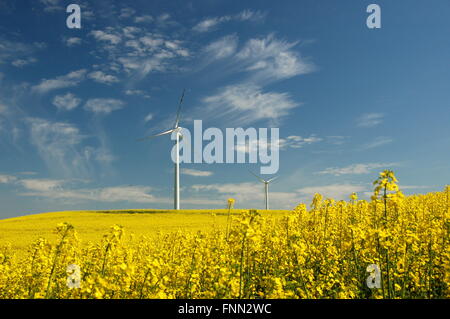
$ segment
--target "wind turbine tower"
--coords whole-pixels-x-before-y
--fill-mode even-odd
[[[184,89],[180,99],[175,123],[174,128],[155,135],[143,138],[137,141],[143,141],[155,138],[156,137],[170,134],[175,133],[176,135],[175,147],[176,155],[175,153],[174,174],[174,209],[179,211],[180,207],[180,175],[179,164],[180,160],[179,151],[179,144],[182,138],[181,129],[182,129],[179,125],[180,121],[181,109],[185,94],[185,90]]]
[[[256,177],[260,182],[264,183],[265,197],[265,209],[268,210],[269,210],[269,184],[273,181],[277,179],[279,177],[273,177],[272,179],[266,180],[263,179],[259,176],[250,171],[250,173]]]

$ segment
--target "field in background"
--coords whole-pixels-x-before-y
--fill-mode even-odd
[[[117,224],[123,226],[129,234],[133,234],[137,237],[141,236],[152,237],[159,232],[166,233],[174,232],[178,230],[195,232],[201,230],[205,231],[214,227],[222,228],[226,225],[228,210],[224,209],[216,210],[182,210],[178,211],[168,210],[128,210],[106,211],[75,211],[47,213],[14,218],[0,221],[0,246],[11,243],[11,247],[18,256],[22,256],[33,242],[42,237],[52,241],[58,239],[54,231],[58,223],[66,222],[74,226],[82,242],[91,242],[96,243],[100,241],[104,234],[108,233],[111,227]],[[267,211],[262,210],[258,211],[264,216],[282,216],[288,211],[276,210]],[[242,210],[234,209],[233,214],[239,214]]]

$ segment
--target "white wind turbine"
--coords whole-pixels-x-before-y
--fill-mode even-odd
[[[250,171],[250,173],[256,177],[260,182],[264,183],[265,187],[265,209],[268,210],[269,210],[269,185],[270,183],[278,178],[278,176],[271,178],[273,179],[265,180],[263,179],[259,176]]]
[[[176,158],[174,168],[174,209],[179,211],[180,207],[180,187],[179,164],[179,143],[182,138],[181,129],[183,129],[179,126],[181,111],[181,107],[184,99],[185,91],[184,89],[181,97],[178,108],[177,115],[175,123],[174,128],[155,135],[140,139],[137,141],[143,141],[151,139],[155,137],[161,136],[169,134],[176,133],[176,140],[175,144],[176,148]]]

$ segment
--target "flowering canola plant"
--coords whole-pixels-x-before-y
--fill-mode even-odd
[[[422,195],[404,196],[400,191],[393,171],[384,171],[374,184],[375,188],[371,201],[359,200],[356,193],[350,194],[350,202],[325,199],[319,194],[315,195],[310,208],[302,203],[290,213],[280,219],[260,215],[257,211],[245,210],[228,218],[226,230],[215,227],[192,233],[180,231],[158,235],[154,238],[136,238],[124,241],[125,229],[117,224],[97,244],[81,245],[73,225],[60,223],[55,230],[59,238],[54,243],[41,238],[29,247],[26,257],[14,258],[12,249],[7,246],[0,249],[0,298],[68,298],[72,299],[131,298],[320,298],[450,298],[450,186],[441,192]],[[381,284],[379,288],[369,288],[366,281],[368,275],[367,266],[376,264],[381,272]],[[67,270],[69,265],[77,265],[80,277],[78,286],[74,288],[67,284],[69,274]],[[227,208],[232,209],[235,200],[229,199]]]

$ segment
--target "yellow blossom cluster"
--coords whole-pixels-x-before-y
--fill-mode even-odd
[[[156,238],[136,238],[124,241],[124,229],[117,225],[97,244],[81,245],[74,228],[66,222],[57,226],[58,241],[51,243],[44,239],[37,240],[30,248],[26,258],[16,259],[10,247],[6,246],[0,249],[0,298],[134,298],[334,298],[450,298],[450,187],[441,192],[422,195],[404,196],[400,192],[393,172],[385,171],[375,183],[374,195],[371,201],[359,200],[357,194],[350,194],[350,202],[332,200],[316,194],[310,208],[302,203],[290,213],[279,219],[260,215],[257,211],[245,210],[230,216],[226,229],[214,228],[194,233],[180,231],[167,234],[160,233]],[[377,288],[367,286],[368,266],[376,264],[381,274],[381,285]],[[69,288],[67,265],[78,265],[80,270],[80,288]],[[229,199],[228,208],[235,203]]]

